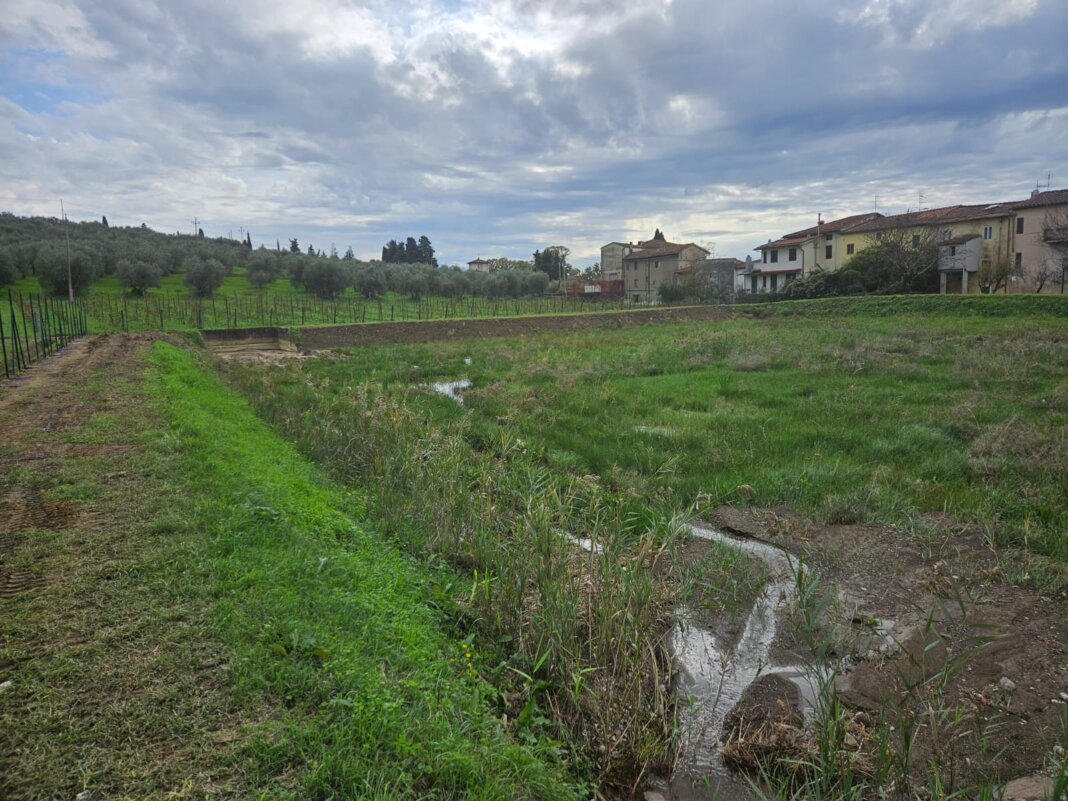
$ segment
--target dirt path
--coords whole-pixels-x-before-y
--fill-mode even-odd
[[[0,798],[176,798],[230,795],[240,784],[225,763],[243,724],[232,716],[222,649],[205,634],[207,599],[176,595],[170,582],[187,542],[181,518],[167,508],[167,451],[156,446],[158,425],[148,408],[141,377],[153,335],[107,335],[81,339],[19,378],[0,385],[0,760]]]

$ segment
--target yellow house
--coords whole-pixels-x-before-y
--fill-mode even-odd
[[[843,263],[842,237],[857,226],[881,218],[880,214],[873,212],[827,221],[818,220],[817,225],[785,235],[779,239],[754,248],[761,254],[759,263],[754,263],[745,276],[745,290],[755,294],[763,292],[777,292],[795,278],[803,277],[815,270],[834,271]]]
[[[978,275],[980,268],[1002,260],[1011,262],[1014,257],[1014,202],[974,205],[959,205],[883,217],[860,224],[843,233],[840,246],[844,249],[845,265],[855,255],[886,236],[904,237],[906,243],[918,245],[926,238],[933,238],[939,245],[940,290],[944,293],[971,293],[980,291]],[[1020,291],[1019,287],[1013,286],[1013,291]]]

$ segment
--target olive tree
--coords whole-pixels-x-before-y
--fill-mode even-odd
[[[116,269],[116,277],[120,285],[128,289],[137,296],[144,296],[147,289],[160,286],[161,272],[158,266],[142,260],[133,260],[123,259],[118,262]]]

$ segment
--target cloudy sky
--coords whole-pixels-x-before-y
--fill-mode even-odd
[[[718,255],[743,257],[767,238],[833,217],[862,212],[1021,198],[1052,172],[1053,187],[1068,187],[1068,3],[1063,0],[617,0],[372,0],[360,3],[341,0],[5,0],[0,22],[0,210],[57,216],[61,197],[71,217],[192,232],[194,216],[211,237],[249,230],[256,245],[294,236],[321,249],[352,245],[359,257],[373,257],[388,238],[427,234],[446,263],[502,255],[526,259],[537,246],[567,244],[577,265],[595,261],[604,242],[645,238],[661,226],[672,240],[714,243]]]

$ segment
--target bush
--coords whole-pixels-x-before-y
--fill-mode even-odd
[[[161,278],[161,271],[158,266],[139,260],[120,260],[116,268],[116,276],[119,284],[127,288],[136,295],[143,296],[149,287],[159,287]]]
[[[189,256],[183,262],[183,269],[185,273],[185,283],[190,286],[198,297],[210,297],[222,284],[226,276],[226,270],[222,263],[215,259],[211,258],[204,260],[197,256]]]
[[[658,292],[660,299],[663,303],[676,303],[681,302],[686,299],[689,293],[687,287],[680,285],[670,285],[664,284],[659,287]]]

